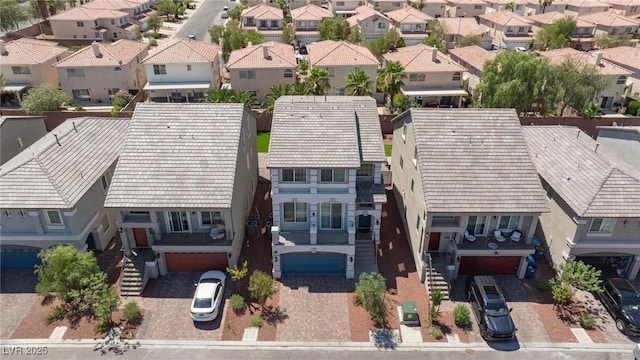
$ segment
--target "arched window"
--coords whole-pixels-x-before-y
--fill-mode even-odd
[[[293,73],[291,69],[285,69],[284,72],[284,77],[287,78],[291,78],[293,77]]]
[[[621,85],[626,83],[626,78],[627,80],[626,76],[619,76],[617,82],[618,85]]]
[[[452,81],[460,81],[461,79],[461,74],[460,72],[456,72],[453,74]]]

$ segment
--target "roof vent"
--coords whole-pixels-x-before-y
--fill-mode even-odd
[[[58,146],[61,146],[60,142],[59,142],[57,134],[53,134],[53,135],[55,138],[56,142]]]
[[[5,55],[7,51],[6,50],[6,45],[4,40],[0,39],[0,54]]]

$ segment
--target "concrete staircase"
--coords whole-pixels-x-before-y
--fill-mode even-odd
[[[152,251],[147,249],[138,249],[130,256],[125,256],[123,259],[123,274],[120,286],[120,292],[123,297],[134,296],[141,296],[144,286],[143,282],[144,276],[145,262],[154,260],[154,255]]]
[[[371,238],[357,238],[355,246],[355,261],[354,265],[355,279],[357,280],[362,272],[363,273],[378,272],[378,269],[376,261],[375,244]]]
[[[430,295],[433,290],[439,289],[443,295],[443,300],[449,300],[449,285],[445,277],[445,273],[446,269],[443,258],[437,256],[432,258],[431,277],[432,281],[429,281],[429,274],[427,270],[427,276],[425,279],[425,285]]]

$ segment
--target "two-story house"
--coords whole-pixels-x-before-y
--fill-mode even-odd
[[[463,75],[463,82],[467,81],[467,90],[471,96],[474,96],[474,90],[480,83],[485,62],[493,59],[499,54],[499,51],[489,51],[476,45],[457,48],[449,50],[449,55],[451,59],[467,69],[467,70]]]
[[[148,25],[148,21],[151,16],[157,12],[150,7],[156,2],[150,0],[93,0],[80,5],[80,6],[86,9],[95,9],[114,10],[126,12],[129,14],[129,20],[133,24],[138,26],[141,31],[146,31],[149,29]]]
[[[248,31],[256,31],[262,35],[263,35],[265,41],[280,41],[284,22],[284,14],[282,10],[274,6],[267,5],[265,2],[246,9],[242,11],[240,18],[241,22],[241,28]]]
[[[272,86],[283,84],[295,84],[297,79],[296,72],[297,66],[294,48],[290,45],[277,42],[270,42],[256,45],[232,51],[227,64],[227,68],[230,74],[232,88],[245,90],[255,95],[258,101],[262,102],[271,91]]]
[[[525,12],[525,16],[530,16],[544,13],[549,12],[558,12],[564,14],[567,4],[562,0],[555,0],[549,4],[547,4],[544,8],[538,0],[526,0]]]
[[[417,269],[428,269],[428,253],[440,254],[449,279],[485,271],[498,275],[516,275],[523,279],[527,266],[527,256],[533,252],[533,239],[539,215],[549,212],[549,206],[523,136],[519,119],[514,109],[425,109],[413,108],[394,119],[392,166],[394,192]],[[423,271],[420,276],[423,281],[428,275]]]
[[[519,15],[526,16],[526,4],[527,6],[526,0],[518,0],[514,1],[510,0],[484,0],[488,3],[486,10],[487,13],[491,12],[495,12],[502,11],[507,9],[507,5],[511,3],[513,6],[513,11]]]
[[[594,0],[562,0],[566,6],[564,12],[565,15],[569,15],[575,18],[582,15],[607,11],[610,7],[610,5],[604,1]]]
[[[483,30],[474,18],[464,18],[460,17],[456,18],[451,18],[446,17],[442,18],[439,18],[438,21],[442,30],[444,43],[447,49],[452,49],[461,46],[461,43],[466,39],[477,38],[479,41],[479,46],[487,50],[491,49],[493,38],[489,35],[489,31]]]
[[[147,82],[143,89],[147,92],[149,98],[155,102],[197,102],[202,101],[209,90],[219,89],[221,74],[219,51],[219,47],[213,44],[180,38],[174,38],[151,51],[147,57],[141,60],[145,67]]]
[[[640,154],[640,126],[599,126],[598,128],[597,142],[610,151],[619,159],[634,167],[640,171],[640,157],[637,155]]]
[[[636,101],[640,100],[640,47],[621,46],[613,48],[602,49],[604,59],[625,69],[631,72],[632,74],[628,76],[625,85],[626,90],[625,93],[626,98],[625,106],[631,101]]]
[[[40,116],[0,116],[0,165],[2,165],[38,140],[47,133],[44,117]]]
[[[523,127],[523,132],[538,172],[551,203],[551,212],[541,215],[537,236],[546,242],[552,263],[560,265],[573,258],[595,265],[606,263],[605,271],[611,271],[612,265],[617,267],[617,275],[635,279],[640,268],[640,170],[625,163],[585,133],[574,127],[542,126]]]
[[[595,24],[584,20],[579,17],[575,19],[567,15],[554,11],[548,11],[550,12],[541,13],[526,17],[532,23],[532,30],[534,34],[536,33],[546,26],[551,25],[556,22],[567,17],[569,17],[575,21],[576,27],[572,35],[571,42],[571,47],[582,50],[587,50],[591,48],[593,43],[593,36],[595,29]]]
[[[6,163],[0,169],[0,237],[2,241],[0,248],[0,262],[2,269],[33,269],[40,261],[37,256],[39,251],[60,244],[72,244],[81,250],[92,249],[103,250],[116,232],[115,215],[102,207],[129,124],[129,119],[77,117],[67,120]]]
[[[375,271],[375,246],[379,244],[382,205],[387,201],[381,171],[385,158],[375,99],[368,97],[320,97],[286,96],[278,99],[275,104],[267,164],[271,173],[273,214],[272,241],[273,275],[277,278],[290,274],[323,274],[344,275],[351,280],[361,271]],[[329,138],[323,137],[327,128],[335,129],[334,136]]]
[[[601,1],[610,5],[610,11],[629,17],[637,18],[640,14],[640,1],[636,0],[601,0]]]
[[[418,10],[419,9],[426,14],[431,16],[435,18],[440,18],[445,16],[447,1],[445,0],[411,0],[410,3],[413,6],[417,6]]]
[[[640,30],[640,19],[635,19],[628,17],[609,11],[602,12],[582,15],[577,18],[581,20],[595,25],[595,35],[602,34],[616,35],[625,34],[632,37]]]
[[[585,52],[569,48],[565,48],[560,49],[538,52],[543,56],[548,59],[551,64],[558,65],[566,61],[570,61],[577,66],[590,66],[595,68],[599,74],[606,77],[609,81],[609,85],[600,94],[593,94],[593,99],[595,103],[599,105],[601,109],[611,109],[625,103],[625,89],[627,78],[633,73],[602,58],[604,54],[600,51],[590,52]]]
[[[120,39],[135,40],[135,31],[139,27],[132,23],[129,13],[121,10],[97,9],[91,9],[81,6],[77,6],[52,16],[47,19],[50,23],[54,37],[58,39],[83,39],[106,40],[114,41]]]
[[[98,43],[94,41],[91,45],[76,52],[53,65],[58,74],[61,88],[74,98],[74,102],[96,102],[111,103],[111,97],[120,90],[125,90],[131,93],[137,93],[147,82],[145,70],[141,62],[148,54],[147,44],[140,42],[128,40],[119,40],[112,43]]]
[[[462,87],[462,75],[467,69],[443,54],[439,53],[437,48],[421,44],[400,48],[395,52],[384,54],[384,58],[386,62],[397,61],[402,65],[407,77],[401,90],[404,95],[411,97],[419,106],[432,107],[460,107],[463,99],[469,95]]]
[[[385,13],[399,9],[400,9],[408,2],[405,0],[367,0],[368,5],[373,8],[380,12]]]
[[[290,10],[296,9],[302,7],[306,5],[311,4],[319,6],[326,3],[326,1],[320,0],[288,0],[288,5]],[[245,4],[245,2],[242,3],[249,8],[262,3],[265,3],[271,6],[276,6],[276,0],[247,0]]]
[[[325,40],[307,46],[309,57],[310,68],[317,67],[325,68],[328,72],[331,87],[327,95],[344,95],[345,83],[349,73],[352,73],[359,69],[364,71],[373,82],[373,89],[376,88],[377,69],[380,64],[377,59],[368,48],[342,41]]]
[[[531,30],[532,30],[531,22],[527,18],[510,11],[501,11],[497,12],[484,14],[479,16],[479,23],[484,30],[488,30],[493,39],[493,44],[497,47],[502,47],[508,49],[513,49],[517,47],[522,47],[527,49],[532,45],[533,41]]]
[[[363,5],[355,9],[355,14],[347,19],[351,28],[359,26],[361,32],[362,38],[364,42],[377,40],[378,37],[389,32],[391,25],[391,21],[387,16],[367,5]]]
[[[366,4],[366,0],[329,0],[328,3],[330,11],[335,14],[336,17],[343,18],[347,18],[356,14],[355,9]]]
[[[149,259],[154,273],[164,275],[168,272],[197,272],[215,269],[222,270],[237,263],[245,234],[245,223],[249,216],[257,182],[257,161],[255,116],[242,104],[173,104],[139,103],[134,112],[128,134],[105,201],[105,207],[114,211],[126,258],[133,259],[142,256]],[[140,255],[150,252],[155,256]]]
[[[445,17],[476,17],[485,13],[487,7],[489,7],[488,3],[483,0],[447,0],[445,12]]]
[[[319,6],[311,4],[307,4],[307,5],[291,10],[291,16],[296,35],[297,42],[308,43],[318,41],[319,37],[318,28],[322,20],[328,18],[333,18],[334,16],[332,12]]]
[[[15,105],[19,105],[25,90],[32,86],[37,86],[45,82],[58,87],[58,77],[56,72],[51,70],[51,66],[56,62],[63,58],[68,50],[54,42],[27,38],[22,38],[7,42],[0,39],[0,73],[7,83],[2,90],[2,103],[3,107],[9,104]]]
[[[430,21],[434,21],[435,18],[414,8],[407,4],[405,4],[403,8],[386,13],[386,14],[391,20],[394,27],[398,30],[407,46],[421,43],[428,35],[427,30],[427,26]]]

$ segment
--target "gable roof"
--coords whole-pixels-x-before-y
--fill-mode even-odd
[[[5,52],[0,55],[0,65],[32,65],[41,64],[65,53],[67,49],[58,45],[57,43],[48,41],[26,38],[21,38],[5,43]]]
[[[362,162],[385,162],[385,156],[375,100],[371,97],[315,96],[285,96],[277,99],[274,109],[268,157],[267,167],[281,168],[286,167],[315,168],[325,167],[342,168],[359,168]],[[328,128],[332,129],[332,137],[323,136]]]
[[[540,213],[549,211],[549,206],[523,136],[519,120],[514,109],[429,109],[413,108],[398,117],[394,121],[406,120],[412,124],[415,143],[418,151],[418,165],[424,192],[427,211],[450,213]]]
[[[570,207],[579,217],[640,217],[640,171],[624,163],[587,135],[575,127],[555,126],[530,126],[522,128],[539,174]]]
[[[455,56],[470,66],[481,72],[483,71],[484,63],[489,60],[493,60],[499,53],[499,51],[488,51],[476,45],[471,45],[473,46],[469,46],[451,49],[449,51],[450,54]]]
[[[227,69],[243,69],[248,68],[252,69],[271,68],[297,68],[294,48],[290,45],[278,42],[270,42],[268,43],[260,44],[232,51],[227,62]],[[263,46],[267,46],[269,57],[265,59]]]
[[[379,61],[371,52],[368,48],[343,41],[338,41],[326,40],[307,45],[309,56],[309,61],[312,66],[333,66],[356,65],[365,66],[370,65],[379,66]]]
[[[0,167],[0,207],[5,208],[72,209],[82,197],[117,159],[123,144],[130,119],[110,118],[80,117],[70,118]]]
[[[636,47],[624,46],[619,46],[621,47],[610,48],[599,50],[603,52],[603,58],[608,60],[620,66],[624,67],[629,70],[633,70],[640,73],[640,48]]]
[[[359,24],[360,22],[368,19],[373,17],[377,18],[374,20],[381,19],[385,20],[390,23],[390,19],[387,16],[380,12],[375,10],[367,5],[363,5],[358,7],[354,10],[355,14],[347,18],[348,23],[352,27]]]
[[[126,10],[136,9],[142,5],[151,2],[146,0],[93,0],[80,5],[86,9],[99,9]]]
[[[446,34],[459,34],[465,37],[478,36],[482,36],[485,32],[476,21],[474,18],[449,18],[441,17],[437,19],[442,26],[442,31]]]
[[[581,51],[571,48],[564,48],[560,49],[543,51],[538,51],[539,54],[547,58],[551,64],[558,65],[570,59],[572,61],[577,64],[584,65],[590,65],[595,67],[601,75],[630,75],[631,72],[606,60],[601,59],[598,66],[595,65],[597,52],[592,52],[590,53]]]
[[[422,44],[398,48],[396,52],[392,52],[382,55],[388,61],[397,61],[401,63],[407,73],[421,72],[426,73],[453,72],[462,72],[468,70],[455,62],[450,58],[441,53],[435,48]],[[433,60],[433,52],[437,51],[436,61]]]
[[[126,12],[117,10],[103,9],[92,9],[86,8],[82,6],[77,6],[70,9],[60,13],[54,15],[47,18],[47,20],[64,20],[71,21],[90,20],[107,19],[116,18],[120,18],[130,15]]]
[[[486,13],[478,16],[479,18],[484,19],[495,24],[503,26],[530,26],[531,22],[527,18],[520,15],[514,12],[510,11],[498,11],[491,13]]]
[[[290,12],[293,20],[312,20],[320,21],[325,18],[333,18],[334,16],[332,12],[319,6],[312,4],[307,4],[307,5],[293,9]]]
[[[152,50],[146,58],[140,62],[144,64],[157,64],[180,63],[205,63],[215,61],[219,50],[219,46],[209,43],[181,38],[174,38]]]
[[[572,6],[580,8],[590,8],[605,7],[609,7],[609,6],[606,2],[602,2],[597,0],[563,0],[564,3],[568,6]]]
[[[552,12],[541,13],[526,17],[534,23],[545,25],[553,24],[555,22],[566,17],[571,17],[575,21],[578,28],[592,27],[596,26],[592,23],[584,20],[579,17],[578,18],[555,11],[550,11]]]
[[[389,18],[397,23],[426,23],[430,21],[435,19],[431,16],[406,4],[402,7],[404,8],[385,13]]]
[[[482,0],[448,0],[446,1],[449,6],[454,5],[470,4],[485,5],[485,6],[489,4],[486,1]]]
[[[598,26],[612,27],[635,26],[640,26],[640,20],[635,19],[618,14],[612,11],[602,11],[602,12],[587,14],[578,16],[578,19],[588,22],[598,24]]]
[[[128,64],[147,49],[147,44],[136,41],[122,39],[112,43],[95,43],[80,50],[67,57],[53,65],[55,67],[71,67],[116,66],[124,65]],[[93,46],[98,46],[101,55],[98,57],[95,56]]]
[[[256,19],[273,20],[279,20],[284,19],[284,14],[282,10],[278,8],[268,5],[264,3],[260,3],[260,4],[250,7],[242,11],[241,18],[252,17]]]
[[[138,103],[131,120],[131,125],[105,201],[105,207],[120,208],[227,208],[231,206],[243,118],[250,116],[243,104],[179,103]]]

